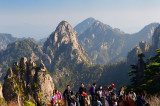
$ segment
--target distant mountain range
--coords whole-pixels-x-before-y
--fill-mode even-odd
[[[155,29],[159,24],[157,23],[152,23],[144,27],[143,29],[136,33],[132,34],[128,34],[124,32],[117,28],[112,28],[112,27],[97,20],[93,18],[87,18],[87,19],[75,26],[74,29],[77,33],[76,35],[79,43],[87,52],[93,63],[97,64],[101,64],[114,63],[121,60],[126,59],[127,55],[128,52],[132,49],[139,44],[139,42],[143,40],[148,42],[151,43],[152,36]],[[21,40],[26,39],[26,38],[16,38],[14,37],[10,34],[0,34],[0,50],[4,50],[6,48],[8,44],[17,40]],[[47,39],[47,38],[42,39],[37,41],[31,38],[27,38],[36,42],[42,46]]]
[[[33,41],[33,40],[26,39],[22,40],[18,40],[12,43],[8,44],[7,48],[4,50],[0,51],[0,71],[1,81],[3,81],[3,79],[6,74],[6,73],[8,66],[12,66],[13,63],[19,60],[23,56],[28,58],[36,62],[40,61],[38,60],[43,60],[44,63],[47,68],[51,73],[56,86],[62,89],[71,81],[76,78],[74,74],[79,73],[83,70],[79,67],[81,67],[84,65],[89,66],[92,64],[91,60],[88,56],[86,50],[85,52],[84,48],[79,45],[76,35],[76,33],[69,23],[65,21],[62,21],[57,27],[55,31],[51,34],[45,42],[43,46],[41,46]],[[75,81],[71,83],[75,84]],[[78,74],[78,76],[82,76],[80,75]],[[66,83],[66,84],[62,84],[62,83]]]
[[[6,49],[8,44],[11,43],[15,42],[15,41],[27,39],[31,40],[40,44],[40,45],[43,43],[40,43],[44,40],[38,41],[37,41],[33,38],[27,37],[29,38],[23,38],[25,37],[21,38],[18,38],[13,36],[13,35],[5,33],[0,33],[0,51],[3,50],[5,50]]]
[[[155,29],[159,24],[157,23],[152,23],[144,27],[143,29],[136,33],[132,34],[128,34],[124,32],[117,28],[112,28],[112,27],[101,22],[92,18],[90,18],[85,20],[76,26],[75,29],[77,32],[81,32],[78,34],[78,38],[80,45],[82,45],[84,47],[87,52],[89,56],[95,64],[105,64],[113,62],[116,62],[126,58],[128,52],[137,45],[138,45],[140,41],[144,40],[148,42],[151,42],[152,36]],[[87,27],[82,27],[86,25],[87,25]]]
[[[48,70],[51,74],[55,85],[57,89],[63,90],[67,84],[71,84],[74,89],[78,89],[80,83],[83,82],[89,87],[92,82],[98,82],[102,84],[111,83],[113,82],[119,86],[125,85],[129,83],[129,78],[128,74],[129,68],[129,62],[127,65],[125,61],[123,61],[113,64],[108,64],[106,63],[115,62],[127,58],[127,62],[130,61],[135,61],[132,63],[136,63],[136,55],[142,51],[148,52],[146,51],[152,51],[159,47],[159,28],[157,23],[150,24],[137,33],[132,34],[128,34],[124,32],[117,28],[112,28],[112,27],[94,19],[87,19],[76,27],[75,29],[81,28],[77,32],[73,29],[69,23],[65,21],[60,22],[55,31],[51,33],[51,34],[48,38],[41,40],[40,45],[32,39],[21,39],[12,37],[11,35],[2,40],[2,42],[9,41],[3,44],[7,45],[4,49],[0,51],[0,79],[2,82],[9,65],[10,67],[14,62],[19,60],[23,56],[36,62],[42,60]],[[152,41],[152,45],[146,42],[150,42]],[[107,64],[105,65],[96,65],[99,64]],[[138,49],[134,49],[136,45]],[[140,41],[139,47],[137,46]],[[145,39],[147,41],[141,41]],[[155,49],[149,49],[153,47]],[[155,28],[157,30],[154,32]],[[128,51],[129,53],[127,57]]]
[[[0,50],[2,50],[6,49],[6,48],[8,44],[17,40],[19,39],[14,37],[10,34],[2,33],[0,33]]]

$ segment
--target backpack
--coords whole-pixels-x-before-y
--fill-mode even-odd
[[[92,87],[90,87],[89,90],[89,94],[92,94]]]

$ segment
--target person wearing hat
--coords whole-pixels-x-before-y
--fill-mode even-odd
[[[113,82],[109,87],[109,92],[112,88],[114,93],[116,90],[115,85]]]
[[[136,93],[132,90],[134,89],[131,89],[128,95],[129,97],[135,101],[136,101]]]

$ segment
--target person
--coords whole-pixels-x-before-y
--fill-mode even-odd
[[[70,106],[76,106],[76,103],[74,99],[72,98],[71,97],[71,102]]]
[[[46,106],[46,103],[43,101],[38,97],[37,98],[37,106]]]
[[[92,99],[92,106],[96,106],[96,101],[97,103],[96,96],[96,83],[93,83],[92,87],[90,88],[90,92]]]
[[[100,85],[98,89],[98,93],[100,98],[101,103],[104,104],[104,100],[103,89],[102,85]]]
[[[84,91],[86,94],[86,88],[85,88],[83,83],[81,83],[81,87],[79,88],[79,92],[81,95]]]
[[[84,106],[85,104],[85,97],[87,96],[86,89],[87,88],[85,88],[83,83],[81,83],[81,87],[79,89],[80,96],[79,97],[80,106]]]
[[[80,106],[79,100],[80,94],[78,91],[75,96],[75,98],[76,106]]]
[[[101,98],[100,97],[98,91],[99,93],[99,89],[96,88],[95,92],[97,93],[95,93],[96,99],[96,105],[98,106],[102,106]]]
[[[62,96],[60,92],[56,89],[55,91],[57,98],[57,99],[61,101],[62,100]]]
[[[119,98],[121,95],[123,98],[124,92],[124,88],[122,86],[119,92],[118,93]]]
[[[138,96],[136,102],[137,106],[144,106],[146,103],[145,97],[144,99],[142,94],[138,94],[140,95]]]
[[[56,88],[55,93],[57,97],[57,101],[59,105],[61,104],[62,100],[62,96],[60,92],[59,92]]]
[[[52,106],[56,106],[57,104],[57,99],[58,101],[57,96],[54,89],[53,94],[51,97],[51,102]]]
[[[96,91],[95,92],[96,88],[96,83],[93,83],[91,91],[91,95],[95,95]]]
[[[128,95],[132,100],[133,98],[134,103],[136,100],[136,93],[132,90],[134,89],[131,89]]]
[[[73,91],[70,90],[70,85],[67,85],[67,89],[64,91],[63,96],[66,102],[67,99],[68,106],[70,106],[71,102],[71,96],[73,95]]]
[[[104,97],[104,103],[105,105],[103,106],[109,106],[108,101],[109,94],[108,87],[109,86],[105,86],[104,95],[103,93]]]
[[[113,82],[109,87],[109,92],[111,88],[112,90],[113,88],[114,93],[116,91],[115,84]]]
[[[109,105],[114,106],[112,105],[116,104],[116,95],[112,87],[110,87],[109,95],[108,99]]]
[[[98,89],[98,93],[101,99],[103,96],[103,88],[101,84]]]
[[[39,97],[37,97],[37,106],[43,106]]]

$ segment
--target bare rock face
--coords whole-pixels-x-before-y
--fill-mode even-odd
[[[152,46],[153,50],[159,49],[160,47],[160,25],[155,31],[152,38]]]
[[[54,85],[51,77],[48,73],[46,76],[44,72],[38,72],[38,77],[36,77],[40,80],[37,80],[37,84],[40,86],[38,88],[39,92],[43,93],[44,98],[47,98],[45,99],[50,100],[51,95],[52,96]]]
[[[53,88],[54,90],[54,85],[51,77],[47,72],[46,68],[43,63],[43,61],[40,62],[40,66],[38,68],[36,64],[31,60],[28,61],[27,58],[23,57],[20,59],[20,63],[16,62],[14,63],[12,68],[9,68],[6,76],[5,76],[3,88],[3,94],[5,99],[8,103],[13,102],[11,101],[17,102],[18,105],[23,105],[24,101],[30,101],[35,102],[36,98],[39,97],[44,99],[45,100],[49,100],[49,99],[52,94]]]
[[[138,54],[144,53],[142,54],[148,55],[148,51],[150,50],[151,46],[150,44],[145,41],[141,41],[140,43],[139,41],[139,46],[136,47],[129,52],[127,56],[127,63],[131,64],[135,64],[138,60]]]
[[[150,44],[145,41],[141,41],[139,44],[139,46],[144,54],[146,52],[150,49]]]
[[[64,21],[62,21],[57,27],[55,31],[56,32],[53,32],[44,44],[44,45],[43,49],[45,53],[49,55],[52,60],[56,58],[53,57],[58,55],[56,53],[60,54],[64,53],[62,54],[66,57],[64,58],[70,59],[71,62],[72,60],[73,62],[74,58],[76,63],[81,63],[85,61],[87,63],[91,64],[91,62],[85,50],[79,45],[76,35],[76,31],[74,31],[74,30],[68,22]]]
[[[45,42],[43,48],[43,52],[48,55],[51,60],[51,63],[49,68],[47,67],[50,72],[52,73],[52,77],[54,78],[53,82],[54,81],[58,89],[62,91],[66,85],[64,82],[67,83],[71,81],[71,79],[75,77],[73,73],[78,72],[81,66],[85,64],[89,65],[92,64],[92,63],[86,52],[83,47],[79,45],[76,35],[77,34],[76,32],[67,21],[63,21],[61,22],[60,22],[56,29]],[[46,62],[43,59],[44,63]]]
[[[51,63],[51,59],[50,56],[47,55],[49,54],[43,53],[42,47],[34,42],[34,41],[26,39],[24,40],[19,40],[15,42],[8,44],[7,48],[4,50],[0,52],[0,79],[2,82],[7,72],[6,69],[7,71],[8,66],[12,66],[12,65],[15,61],[19,61],[19,59],[23,56],[27,57],[27,58],[31,58],[31,60],[36,62],[40,60],[43,60],[44,63],[47,68],[49,67]],[[27,70],[23,67],[25,67],[26,58],[23,58],[22,58],[20,66],[21,67],[25,70]]]
[[[27,66],[26,67],[27,58],[26,57],[22,57],[20,61],[20,68],[21,68],[25,70],[26,70]]]
[[[0,98],[3,98],[2,87],[1,82],[0,85]]]

